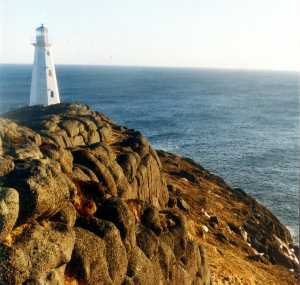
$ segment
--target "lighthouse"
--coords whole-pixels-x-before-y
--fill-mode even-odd
[[[60,99],[55,69],[52,57],[52,53],[50,49],[50,45],[48,41],[48,29],[43,25],[42,25],[36,29],[36,40],[33,44],[35,48],[34,55],[34,62],[32,72],[32,77],[30,95],[30,106],[35,105],[42,105],[46,106],[48,105],[60,103]]]

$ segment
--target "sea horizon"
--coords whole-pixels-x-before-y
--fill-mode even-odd
[[[203,70],[222,71],[251,72],[269,72],[298,73],[300,76],[300,69],[296,70],[297,69],[279,69],[257,68],[251,68],[225,67],[191,66],[178,66],[156,65],[141,65],[119,64],[95,64],[73,63],[55,63],[55,66],[70,66],[93,67],[105,67],[128,68],[146,68],[152,69],[150,68],[169,69],[176,69],[199,70]],[[0,63],[0,65],[17,65],[32,66],[33,62],[31,63]]]

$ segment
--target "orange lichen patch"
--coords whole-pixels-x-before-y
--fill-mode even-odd
[[[12,246],[17,238],[18,237],[27,229],[30,228],[31,225],[29,224],[23,224],[13,229],[11,233],[7,236],[3,242],[3,244],[4,244],[10,247],[11,246]]]
[[[46,229],[50,229],[51,227],[51,222],[47,220],[42,220],[41,222],[40,220],[40,225],[41,225]]]
[[[84,216],[91,216],[95,214],[97,210],[97,207],[94,201],[92,200],[85,200],[83,204],[82,203],[82,208],[80,210],[80,214],[82,214]]]
[[[10,233],[9,236],[8,234],[2,242],[3,244],[9,247],[11,247],[13,243],[13,241]]]
[[[75,277],[71,276],[65,276],[65,278],[64,285],[84,285],[84,283],[76,279]]]
[[[85,182],[81,181],[75,180],[74,183],[76,185],[77,189],[77,193],[73,201],[73,204],[75,208],[81,215],[86,216],[90,216],[94,215],[97,210],[97,206],[92,197],[92,191],[84,191],[83,183]]]
[[[134,215],[136,222],[139,222],[140,220],[141,214],[142,216],[143,205],[140,200],[135,199],[131,199],[126,201],[129,208],[132,212]]]
[[[74,204],[73,202],[75,208],[81,215],[86,216],[90,216],[94,215],[97,210],[97,207],[95,203],[92,199],[86,199],[86,197],[78,195],[77,195],[74,200]]]
[[[81,208],[83,203],[81,195],[79,195],[77,194],[74,199],[73,202],[73,204],[75,208],[77,211]]]

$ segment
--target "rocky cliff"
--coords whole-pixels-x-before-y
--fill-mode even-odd
[[[232,189],[220,178],[210,173],[191,160],[153,149],[147,140],[140,132],[117,125],[104,115],[79,104],[60,104],[47,107],[36,106],[24,108],[5,114],[0,121],[0,284],[74,284],[123,284],[156,284],[296,284],[298,268],[297,248],[293,243],[289,232],[274,215],[240,189]]]

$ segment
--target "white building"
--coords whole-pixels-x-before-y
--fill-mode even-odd
[[[30,96],[30,106],[35,105],[43,105],[45,106],[53,104],[60,103],[60,99],[55,70],[54,64],[52,58],[52,54],[50,49],[50,45],[48,41],[48,29],[42,25],[36,29],[36,41],[33,45],[35,46],[34,61],[32,72],[32,76]]]

